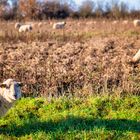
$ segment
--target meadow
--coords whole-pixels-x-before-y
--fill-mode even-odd
[[[126,140],[136,140],[140,139],[140,98],[134,96],[122,98],[110,97],[99,97],[90,97],[82,99],[76,98],[72,98],[70,99],[62,97],[58,99],[52,99],[49,101],[43,98],[24,98],[17,102],[15,107],[10,110],[4,118],[0,119],[0,139],[3,140],[19,139],[24,140],[56,140],[54,139],[61,140],[89,140],[93,139],[98,140],[121,140],[119,139]]]
[[[51,20],[41,21],[42,26],[38,27],[38,21],[29,21],[34,24],[33,31],[28,33],[20,33],[14,29],[15,21],[11,21],[7,22],[3,21],[0,22],[0,82],[10,77],[16,79],[24,84],[22,88],[23,98],[17,102],[13,108],[2,118],[0,118],[0,139],[4,140],[19,139],[43,140],[62,139],[70,140],[81,139],[87,140],[94,139],[106,139],[110,140],[123,139],[130,139],[134,140],[140,139],[140,94],[139,75],[140,67],[139,63],[133,64],[131,63],[131,59],[138,50],[140,45],[140,27],[134,27],[131,18],[127,24],[124,24],[123,20],[120,20],[115,23],[111,20],[93,19],[83,19],[77,20],[67,19],[65,29],[61,30],[53,30],[52,25],[57,20]]]

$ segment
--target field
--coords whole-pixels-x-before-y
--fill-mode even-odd
[[[0,140],[9,140],[13,139],[14,140],[18,139],[25,140],[64,140],[62,139],[69,140],[89,140],[93,139],[98,140],[106,140],[104,139],[111,140],[136,140],[140,139],[140,98],[133,96],[131,97],[122,98],[106,97],[92,97],[84,99],[73,98],[69,99],[65,98],[53,99],[49,101],[39,98],[34,99],[32,98],[24,98],[19,101],[14,108],[12,108],[4,118],[0,119]]]
[[[38,22],[34,22],[34,28],[33,32],[20,34],[14,29],[15,22],[1,22],[0,39],[0,73],[1,81],[6,78],[13,77],[23,82],[25,86],[23,88],[24,95],[32,95],[36,96],[40,95],[47,96],[59,96],[63,94],[76,94],[76,96],[82,96],[93,93],[100,94],[112,92],[117,92],[118,96],[130,93],[139,95],[139,64],[133,65],[130,62],[134,54],[138,51],[140,44],[139,38],[140,36],[140,27],[134,27],[131,20],[127,24],[123,25],[123,20],[113,25],[113,21],[107,21],[97,20],[96,22],[92,20],[84,20],[67,20],[66,28],[63,30],[52,30],[52,24],[56,21],[42,21],[42,27],[37,26]],[[78,92],[79,88],[81,92]]]
[[[5,117],[0,119],[0,139],[38,139],[42,140],[49,139],[119,139],[140,139],[140,97],[139,99],[140,91],[140,77],[140,67],[139,63],[135,64],[130,63],[132,58],[138,50],[140,45],[140,27],[134,27],[131,20],[126,24],[121,20],[116,23],[110,20],[105,20],[83,19],[77,20],[67,19],[65,29],[61,30],[55,30],[51,28],[55,20],[51,20],[41,21],[42,26],[38,27],[38,22],[34,21],[30,22],[34,25],[33,31],[26,33],[19,33],[14,29],[15,21],[6,22],[1,20],[0,25],[0,82],[10,77],[23,82],[22,92],[24,97],[8,113]]]

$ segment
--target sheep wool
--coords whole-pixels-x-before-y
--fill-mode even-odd
[[[58,22],[53,24],[53,29],[63,29],[66,23],[67,22]]]
[[[8,79],[1,84],[0,85],[0,117],[5,115],[10,108],[14,105],[15,101],[19,99],[20,97],[21,99],[21,90],[20,88],[22,84],[20,82],[16,82],[16,81],[12,79]]]
[[[32,25],[22,25],[21,27],[20,25],[19,32],[28,32],[32,30],[33,29]]]
[[[132,59],[132,62],[136,63],[137,62],[140,60],[140,50],[138,50],[138,51],[134,56]]]
[[[138,20],[134,20],[133,23],[133,24],[135,27],[140,26],[140,20],[136,19]]]

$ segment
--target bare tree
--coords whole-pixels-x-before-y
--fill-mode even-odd
[[[121,17],[123,17],[123,18],[128,15],[128,7],[126,3],[122,2],[120,4],[120,9]]]
[[[0,18],[4,18],[6,14],[7,10],[8,2],[8,0],[0,0]]]
[[[44,3],[43,8],[43,14],[44,14],[46,18],[64,18],[68,17],[71,10],[69,7],[69,6],[66,2],[64,3],[60,3],[60,1],[55,0],[53,1],[48,1]]]
[[[105,3],[104,14],[106,18],[111,18],[112,14],[111,16],[111,6],[107,1],[106,5]]]
[[[94,3],[92,0],[87,0],[83,1],[83,2],[79,9],[80,16],[84,17],[84,18],[92,16],[93,13]]]
[[[26,19],[30,18],[31,19],[37,18],[36,17],[36,15],[39,9],[38,5],[37,0],[25,0],[27,1],[23,0],[19,0],[18,11],[20,15],[21,15]]]
[[[103,9],[103,5],[102,1],[98,1],[97,3],[97,7],[95,11],[95,15],[98,17],[102,17],[103,15],[103,11],[104,13]]]
[[[114,18],[118,19],[120,16],[120,11],[118,3],[114,0],[112,0],[112,4],[111,13]]]

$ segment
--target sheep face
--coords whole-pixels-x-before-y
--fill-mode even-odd
[[[16,23],[15,25],[15,29],[19,29],[21,26],[21,24],[20,23]]]
[[[13,102],[21,97],[21,92],[20,88],[22,84],[20,82],[16,82],[16,81],[12,79],[9,79],[7,80],[0,85],[0,86],[2,89],[0,90],[3,90],[3,96],[7,101],[12,103]]]
[[[66,25],[66,21],[62,22],[65,24],[63,25]]]
[[[31,31],[33,29],[32,26],[29,26],[29,30]]]

